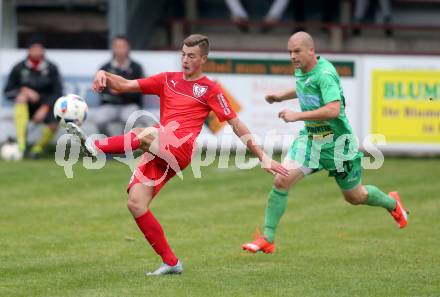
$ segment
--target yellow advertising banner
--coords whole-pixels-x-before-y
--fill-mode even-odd
[[[388,143],[440,143],[440,71],[421,71],[413,70],[409,71],[405,70],[392,71],[388,70],[375,70],[372,74],[371,123],[372,133],[384,135]]]

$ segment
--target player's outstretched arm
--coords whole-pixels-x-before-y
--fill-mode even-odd
[[[103,70],[99,70],[95,76],[92,87],[95,92],[101,92],[107,87],[113,90],[118,93],[128,93],[141,92],[141,90],[137,81],[138,80],[128,80],[120,76],[107,72]]]
[[[333,119],[339,117],[341,104],[339,100],[333,101],[316,110],[300,112],[296,112],[288,109],[284,109],[277,115],[286,122],[306,121],[308,120],[323,121]]]
[[[275,102],[281,102],[287,100],[294,99],[298,98],[297,97],[296,89],[294,88],[276,93],[271,93],[267,94],[265,98],[267,102],[271,104]]]
[[[258,157],[262,164],[262,168],[268,172],[273,174],[277,173],[287,177],[289,173],[287,169],[283,167],[280,163],[273,160],[267,156],[256,142],[253,137],[246,125],[237,117],[235,117],[227,122],[232,126],[234,132],[253,154]]]

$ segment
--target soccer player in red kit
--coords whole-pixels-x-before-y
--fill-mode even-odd
[[[143,128],[135,128],[125,135],[120,135],[94,141],[86,136],[75,124],[69,123],[67,128],[68,132],[79,137],[81,144],[81,149],[85,155],[96,156],[99,150],[108,154],[120,154],[125,152],[124,143],[130,144],[128,149],[133,150],[140,148],[145,151],[137,168],[133,174],[128,186],[128,207],[138,226],[156,253],[161,256],[163,263],[158,269],[146,275],[152,275],[175,274],[183,271],[182,265],[169,246],[161,226],[149,209],[151,201],[167,181],[186,167],[190,163],[196,138],[199,134],[209,111],[214,111],[220,121],[228,121],[236,135],[240,138],[250,151],[258,157],[262,163],[264,169],[272,174],[276,173],[287,175],[288,171],[277,162],[266,156],[259,146],[255,142],[245,124],[238,118],[218,85],[206,77],[202,71],[202,66],[207,60],[209,48],[209,42],[206,36],[195,34],[184,39],[181,55],[182,72],[165,72],[146,78],[135,80],[127,80],[121,77],[101,70],[97,73],[93,83],[93,90],[100,92],[107,88],[117,92],[141,92],[145,94],[157,94],[160,98],[160,124],[153,127]]]

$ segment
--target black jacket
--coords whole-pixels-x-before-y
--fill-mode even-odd
[[[129,59],[126,64],[121,68],[117,66],[115,61],[110,61],[101,67],[100,69],[108,72],[114,74],[121,76],[126,79],[132,80],[137,79],[144,77],[143,69],[142,69],[141,65]],[[111,94],[109,90],[105,89],[101,94],[101,104],[116,104],[121,105],[126,104],[130,104],[134,103],[140,106],[142,105],[142,94],[138,93],[131,93]]]
[[[36,91],[40,96],[40,103],[52,106],[58,97],[62,96],[62,79],[56,66],[47,60],[43,60],[38,66],[36,70],[27,59],[20,62],[14,66],[10,73],[6,84],[4,90],[5,97],[13,101],[18,94],[21,87],[28,87]]]

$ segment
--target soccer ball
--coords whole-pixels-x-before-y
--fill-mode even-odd
[[[55,103],[53,111],[54,113],[55,119],[59,122],[61,126],[65,127],[67,123],[72,122],[79,126],[84,122],[87,116],[88,106],[84,99],[79,96],[75,94],[68,94],[57,99]]]
[[[10,142],[8,141],[2,145],[0,152],[0,155],[1,159],[8,161],[18,161],[22,159],[24,154],[20,151],[19,146],[16,142]]]

